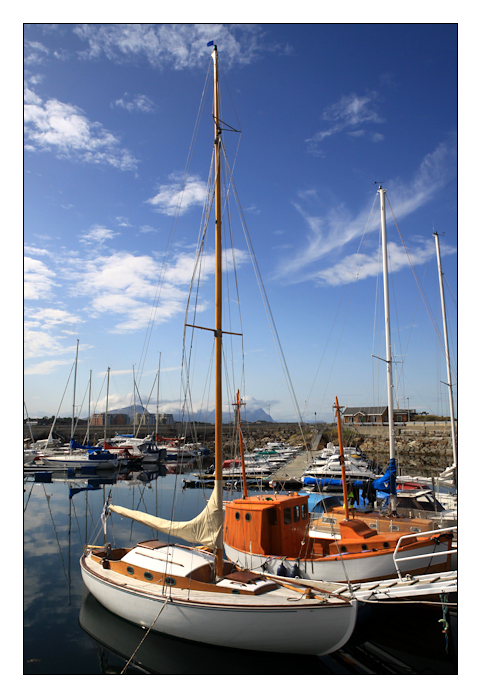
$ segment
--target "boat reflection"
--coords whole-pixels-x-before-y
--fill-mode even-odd
[[[146,636],[146,630],[134,625],[111,613],[106,609],[85,589],[84,596],[79,616],[79,626],[97,643],[100,668],[102,674],[182,674],[197,675],[204,674],[215,656],[225,675],[246,674],[296,673],[307,674],[333,674],[323,659],[310,655],[296,655],[294,665],[292,655],[243,651],[211,646],[182,640],[155,632],[149,632]]]
[[[182,640],[155,632],[148,632],[107,611],[85,588],[79,616],[79,626],[96,644],[101,674],[133,674],[202,675],[214,659],[221,666],[223,675],[255,674],[270,675],[392,675],[457,674],[456,649],[453,634],[454,628],[450,627],[450,642],[449,651],[439,625],[440,608],[383,605],[376,608],[372,614],[365,615],[348,644],[338,651],[323,657],[253,652],[211,646]],[[408,618],[420,621],[415,637],[404,621]],[[446,652],[442,649],[445,642]]]

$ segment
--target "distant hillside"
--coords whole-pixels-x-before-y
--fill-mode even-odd
[[[273,422],[272,418],[261,408],[253,410],[248,410],[242,413],[242,418],[249,422],[265,421],[266,422]],[[193,414],[193,419],[199,422],[214,423],[214,410],[207,412],[198,412]],[[108,414],[126,414],[132,417],[134,410],[132,405],[126,407],[109,410]],[[232,414],[223,413],[223,422],[227,422],[233,419]],[[135,410],[136,414],[142,414],[144,410],[141,405],[135,404]],[[173,413],[173,420],[177,422],[183,421],[179,413]],[[151,409],[146,410],[146,413],[155,415],[156,409],[155,404]],[[164,411],[163,407],[159,407],[160,412]]]

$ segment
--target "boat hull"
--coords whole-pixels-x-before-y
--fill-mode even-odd
[[[224,542],[224,548],[227,558],[236,564],[254,571],[262,570],[267,573],[276,575],[282,561],[288,577],[296,564],[299,570],[298,575],[302,578],[327,582],[364,582],[376,580],[395,578],[397,573],[392,552],[390,553],[352,555],[346,554],[317,559],[299,560],[282,557],[258,555],[235,549]],[[397,558],[399,568],[403,576],[407,574],[423,574],[427,572],[445,571],[450,568],[449,554],[404,561],[402,559],[413,556],[413,550],[406,550],[398,553]],[[443,552],[449,549],[448,543],[441,542],[427,544],[416,551],[418,555]]]
[[[134,589],[129,578],[128,585],[120,576],[108,571],[101,575],[90,569],[86,557],[81,557],[81,572],[86,587],[103,606],[113,613],[136,625],[182,639],[214,645],[254,651],[317,655],[328,654],[337,650],[347,642],[356,626],[357,604],[355,599],[343,604],[313,603],[301,605],[289,603],[287,607],[259,603],[258,596],[245,602],[245,597],[239,596],[210,600],[203,598],[207,594],[196,596],[195,592],[168,590],[167,595],[161,593],[160,588],[150,589],[142,582]],[[210,594],[212,598],[220,594]]]

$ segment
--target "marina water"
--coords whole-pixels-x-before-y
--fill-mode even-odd
[[[102,607],[85,589],[80,574],[79,559],[85,544],[104,544],[104,533],[100,518],[104,504],[111,493],[113,503],[166,518],[189,520],[203,508],[211,490],[182,489],[182,480],[186,475],[164,475],[155,472],[127,474],[128,479],[79,476],[68,479],[66,473],[52,474],[52,482],[35,482],[33,476],[26,476],[24,483],[24,675],[140,674],[204,674],[215,660],[225,675],[429,674],[457,674],[457,616],[442,605],[430,607],[421,604],[369,605],[360,609],[357,627],[349,643],[339,651],[324,657],[246,652],[192,643],[152,632],[145,638],[145,631],[115,616]],[[133,521],[113,515],[108,519],[107,540],[116,546],[131,546],[138,541],[161,537],[159,533]],[[232,495],[225,490],[225,499]]]

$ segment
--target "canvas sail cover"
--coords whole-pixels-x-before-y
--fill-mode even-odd
[[[204,510],[192,520],[183,522],[177,522],[161,518],[138,511],[134,511],[120,506],[110,505],[109,510],[144,524],[167,535],[178,537],[194,545],[203,545],[214,549],[221,546],[221,538],[223,523],[222,496],[222,482],[216,480],[211,496]]]

